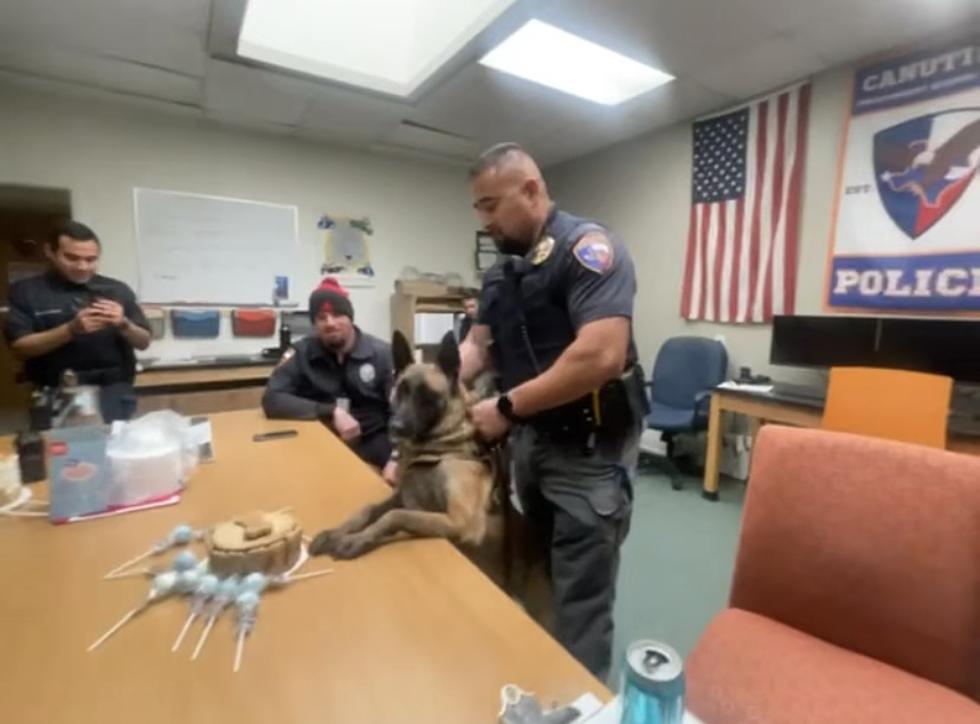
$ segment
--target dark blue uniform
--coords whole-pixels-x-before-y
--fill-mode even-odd
[[[129,342],[115,328],[104,328],[98,331],[74,336],[68,343],[52,351],[25,361],[25,373],[29,380],[38,387],[59,385],[61,374],[68,369],[76,371],[80,384],[99,385],[103,419],[108,422],[118,419],[128,419],[135,412],[136,400],[132,385],[135,374],[135,354]],[[85,284],[75,284],[52,270],[42,275],[22,280],[11,286],[9,294],[9,310],[5,332],[7,339],[11,342],[30,334],[46,331],[72,321],[80,310],[99,299],[111,300],[122,306],[126,317],[130,322],[149,331],[149,325],[133,291],[123,282],[97,274]]]
[[[605,677],[610,667],[613,627],[612,615],[620,546],[628,531],[632,497],[631,481],[635,470],[642,416],[642,373],[637,377],[635,346],[630,338],[625,376],[584,399],[539,414],[513,429],[511,439],[516,486],[523,511],[548,550],[554,601],[555,635],[564,646],[598,677]],[[504,392],[546,371],[574,340],[579,329],[589,322],[612,317],[632,318],[636,285],[633,264],[623,244],[601,225],[552,209],[538,244],[523,258],[510,257],[487,273],[481,294],[480,323],[489,326],[492,338],[490,353]]]
[[[314,334],[295,343],[293,355],[278,366],[270,378],[262,400],[263,409],[268,417],[311,420],[318,419],[331,428],[334,410],[338,400],[347,399],[350,405],[349,413],[360,423],[361,436],[351,444],[352,450],[367,462],[380,468],[386,464],[392,451],[388,430],[393,369],[390,345],[355,328],[356,340],[351,351],[341,363]]]

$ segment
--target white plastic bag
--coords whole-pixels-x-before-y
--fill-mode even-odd
[[[107,455],[111,479],[110,505],[131,505],[166,497],[180,491],[185,486],[198,462],[198,446],[193,442],[188,419],[169,409],[149,413],[133,421],[115,423],[107,446]]]

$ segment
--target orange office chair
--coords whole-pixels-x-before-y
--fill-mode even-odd
[[[919,444],[943,449],[946,445],[948,415],[953,383],[951,377],[901,370],[855,367],[831,368],[827,399],[821,426],[826,429]]]

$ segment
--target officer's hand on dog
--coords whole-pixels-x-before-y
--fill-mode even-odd
[[[69,324],[69,329],[74,335],[91,333],[101,330],[109,324],[100,312],[93,307],[86,307],[79,311]]]
[[[396,460],[389,460],[383,468],[382,476],[386,483],[393,487],[397,485],[398,468],[398,464]]]
[[[349,443],[360,437],[361,433],[361,429],[358,421],[348,412],[338,406],[334,408],[333,419],[333,425],[335,430],[342,440]]]
[[[499,413],[497,406],[497,398],[491,398],[479,402],[471,408],[471,417],[478,433],[485,441],[493,441],[505,435],[510,427],[510,422]]]

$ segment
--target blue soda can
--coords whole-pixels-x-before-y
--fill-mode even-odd
[[[685,688],[682,659],[676,650],[667,644],[651,640],[641,640],[631,643],[626,651],[621,690],[622,712],[621,724],[681,724],[684,716],[684,698]]]

